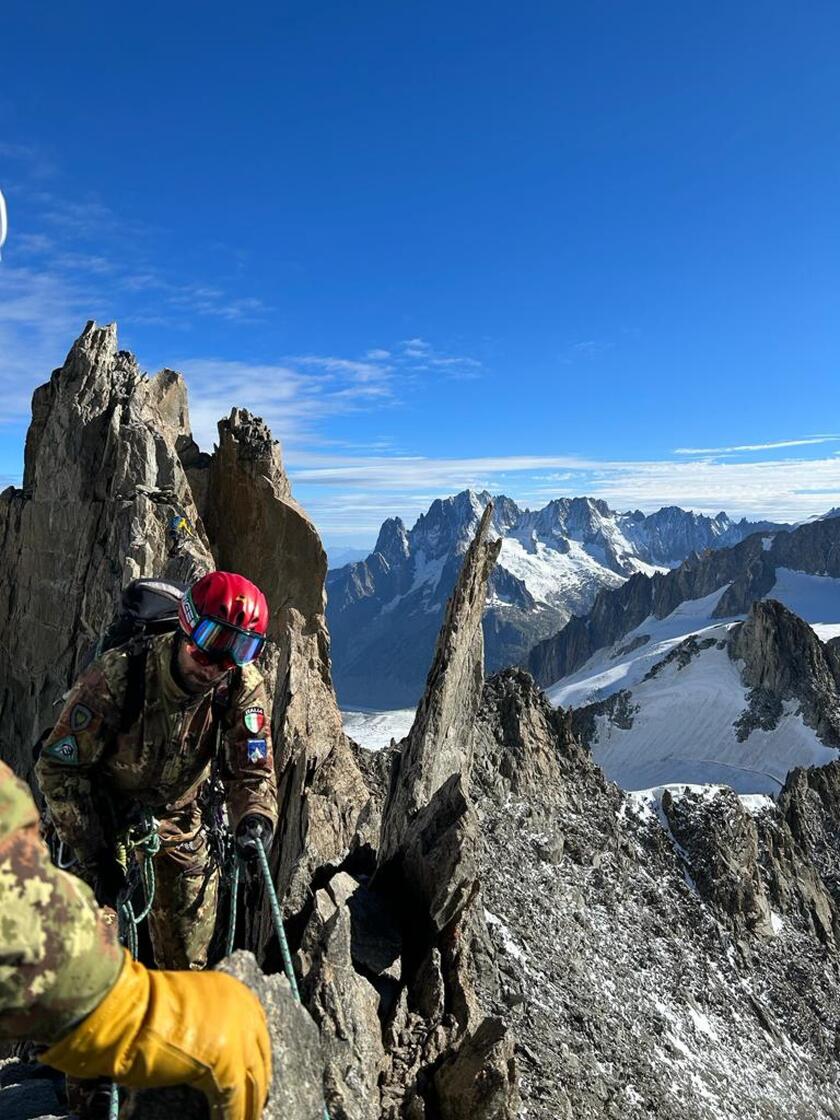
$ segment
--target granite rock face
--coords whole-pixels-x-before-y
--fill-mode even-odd
[[[263,421],[236,408],[219,426],[219,446],[204,468],[208,474],[205,525],[217,567],[241,572],[262,587],[270,604],[269,650],[261,664],[274,695],[273,733],[280,784],[280,823],[272,859],[278,887],[290,912],[302,909],[316,867],[343,860],[355,835],[357,819],[368,800],[368,792],[344,733],[331,679],[325,611],[326,556],[314,525],[293,497],[278,445]],[[250,943],[264,951],[272,932],[267,904],[259,902],[260,917],[250,932]]]
[[[490,510],[486,511],[468,551],[445,616],[426,690],[409,737],[391,751],[391,772],[387,790],[369,766],[373,818],[382,822],[369,863],[349,862],[317,891],[300,950],[303,995],[326,1039],[327,1096],[331,1117],[513,1117],[518,1103],[513,1039],[502,1020],[488,1014],[478,990],[483,982],[491,990],[497,982],[492,948],[480,900],[477,864],[481,830],[469,795],[473,735],[483,683],[482,611],[489,577],[500,544],[489,541]]]
[[[33,396],[33,417],[26,444],[23,486],[0,493],[0,631],[3,635],[3,655],[0,664],[0,757],[25,777],[31,771],[31,749],[42,731],[53,723],[56,704],[81,668],[116,609],[121,589],[135,577],[154,574],[188,581],[214,566],[201,525],[190,539],[173,542],[168,531],[170,518],[180,513],[197,523],[197,512],[175,445],[190,429],[184,380],[170,369],[146,378],[131,355],[118,349],[115,325],[100,328],[89,322],[62,365]]]

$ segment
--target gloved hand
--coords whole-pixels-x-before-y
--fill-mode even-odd
[[[244,985],[224,973],[149,971],[126,952],[123,968],[115,984],[96,1009],[64,1038],[43,1053],[40,1061],[73,1076],[87,1078],[105,1076],[131,1088],[158,1088],[188,1083],[206,1094],[213,1120],[260,1120],[271,1078],[271,1050],[264,1011],[257,997]]]
[[[270,850],[273,834],[273,829],[269,820],[262,815],[252,814],[241,819],[236,831],[236,844],[237,852],[242,859],[251,862],[257,859],[257,844],[261,842],[267,854]]]
[[[115,908],[122,894],[127,890],[128,884],[127,870],[115,859],[113,852],[108,849],[103,849],[97,854],[92,871],[92,883],[94,894],[99,905]]]

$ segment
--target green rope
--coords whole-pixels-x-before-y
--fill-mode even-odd
[[[237,908],[240,872],[239,858],[234,852],[232,860],[228,928],[225,955],[229,956],[234,950],[237,916]]]
[[[264,879],[274,924],[280,947],[284,970],[296,1001],[300,1002],[300,996],[290,954],[277,895],[273,882],[266,852],[261,840],[256,838],[256,850]]]
[[[145,906],[139,914],[135,914],[130,894],[116,904],[120,928],[120,937],[133,958],[137,958],[139,950],[138,925],[147,918],[152,908],[156,891],[156,875],[154,865],[154,857],[160,849],[161,843],[153,817],[145,834],[137,840],[131,839],[126,846],[126,858],[130,859],[132,853],[136,850],[143,851],[143,858],[140,870],[144,894]],[[114,1081],[111,1085],[109,1105],[109,1120],[119,1120],[119,1088]]]
[[[257,838],[256,847],[258,858],[262,872],[283,961],[284,971],[289,982],[295,1000],[300,1004],[301,1000],[295,975],[278,899],[272,878],[267,855],[261,839]],[[325,1105],[322,1120],[331,1120],[329,1112]]]

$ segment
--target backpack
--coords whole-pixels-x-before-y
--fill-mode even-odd
[[[131,582],[123,591],[119,611],[102,635],[95,651],[97,657],[108,650],[160,634],[176,630],[178,626],[178,607],[188,585],[161,579],[138,579]]]
[[[127,685],[119,729],[125,733],[135,722],[143,708],[145,696],[145,673],[149,639],[158,635],[176,631],[178,627],[178,607],[188,585],[161,579],[136,579],[123,590],[119,611],[102,635],[88,663],[109,650],[124,646],[128,648]]]

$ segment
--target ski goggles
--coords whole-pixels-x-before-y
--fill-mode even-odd
[[[189,636],[194,645],[211,661],[222,662],[228,661],[240,667],[256,659],[265,645],[265,637],[239,628],[210,617],[201,617]]]

